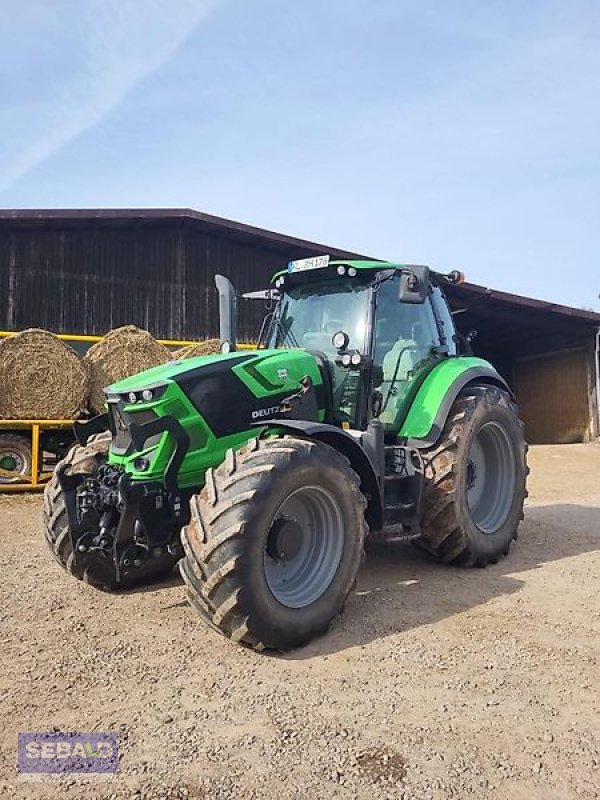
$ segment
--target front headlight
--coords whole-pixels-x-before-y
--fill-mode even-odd
[[[132,405],[144,403],[154,402],[161,398],[167,388],[167,384],[158,384],[160,385],[149,386],[142,389],[132,390],[119,396],[122,401],[127,405]]]

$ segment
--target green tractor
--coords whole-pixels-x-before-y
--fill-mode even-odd
[[[443,293],[444,284],[461,280],[460,272],[443,275],[422,266],[366,261],[341,261],[325,256],[293,262],[274,276],[271,288],[252,295],[265,297],[268,310],[255,351],[235,349],[235,294],[229,280],[217,275],[221,323],[222,354],[171,363],[138,374],[106,388],[106,414],[74,426],[78,443],[58,466],[45,494],[43,531],[54,556],[70,574],[108,591],[160,580],[178,563],[191,604],[210,625],[235,641],[258,650],[294,648],[325,632],[353,588],[367,541],[409,542],[446,564],[482,567],[507,554],[523,514],[527,466],[523,430],[510,388],[489,363],[472,355],[469,343],[457,333]]]

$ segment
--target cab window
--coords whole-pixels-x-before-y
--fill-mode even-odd
[[[454,322],[444,295],[440,288],[435,286],[432,292],[432,301],[435,305],[438,316],[443,325],[445,337],[449,355],[457,355],[458,350]]]

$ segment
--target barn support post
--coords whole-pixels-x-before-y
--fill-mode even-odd
[[[591,428],[591,438],[595,439],[600,437],[600,326],[596,332],[593,350],[592,365],[592,372],[594,380],[592,380],[592,388],[590,394],[591,416],[592,423]]]

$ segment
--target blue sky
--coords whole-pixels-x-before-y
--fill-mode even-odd
[[[441,270],[461,267],[472,281],[559,302],[600,309],[600,4],[596,1],[445,0],[414,2],[395,0],[287,0],[0,0],[3,32],[0,54],[0,207],[189,207],[383,258],[428,263]]]

